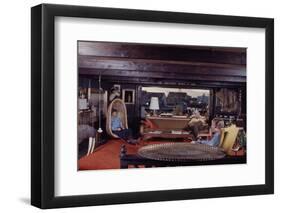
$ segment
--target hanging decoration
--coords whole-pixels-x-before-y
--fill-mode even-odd
[[[98,133],[102,133],[103,131],[101,127],[101,90],[102,92],[101,83],[101,72],[99,72],[99,101],[98,105],[99,111],[99,124]]]
[[[88,94],[87,95],[88,99],[88,103],[90,103],[91,93],[91,80],[89,80],[88,89]]]

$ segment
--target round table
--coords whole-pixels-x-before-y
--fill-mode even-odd
[[[164,144],[156,144],[148,145],[143,147],[138,150],[138,155],[144,158],[153,159],[151,160],[172,161],[188,161],[193,160],[197,161],[214,160],[220,159],[225,157],[225,153],[224,152],[221,148],[209,146],[209,145],[202,144],[180,143],[166,143]]]

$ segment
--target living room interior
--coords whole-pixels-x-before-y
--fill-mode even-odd
[[[78,80],[77,103],[78,113],[77,117],[78,123],[78,171],[86,170],[153,167],[168,166],[180,166],[184,164],[176,162],[172,164],[143,158],[138,150],[148,145],[173,143],[178,144],[192,144],[197,141],[204,140],[212,140],[213,134],[211,130],[214,123],[223,122],[223,129],[235,128],[235,133],[220,137],[219,146],[229,158],[223,161],[204,162],[200,161],[200,165],[227,163],[245,163],[246,151],[246,48],[240,47],[222,47],[150,44],[124,43],[85,41],[78,41]],[[131,136],[136,143],[130,143],[117,135],[112,129],[113,111],[119,116],[124,129],[130,129]],[[197,165],[194,161],[183,165]]]

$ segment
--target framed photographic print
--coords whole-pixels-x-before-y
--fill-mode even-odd
[[[274,193],[274,35],[274,20],[269,18],[246,17],[108,8],[43,4],[31,8],[32,65],[31,70],[32,93],[31,188],[31,204],[40,208],[52,208],[176,200],[266,194]]]
[[[135,100],[135,89],[123,89],[122,92],[122,98],[125,104],[134,104]]]

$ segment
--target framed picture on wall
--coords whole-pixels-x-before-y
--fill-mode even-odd
[[[32,42],[31,85],[32,90],[31,143],[31,204],[40,208],[52,208],[175,200],[267,194],[274,193],[274,20],[269,18],[260,18],[217,15],[75,6],[43,4],[32,8],[31,13]],[[89,108],[82,106],[84,122],[79,122],[77,115],[79,111],[79,99],[86,99],[86,93],[94,90],[95,94],[89,93]],[[95,147],[86,149],[87,156],[80,153],[80,144],[95,136]],[[96,116],[88,117],[93,110]],[[79,88],[88,88],[80,91]]]
[[[134,104],[135,102],[135,90],[133,89],[123,89],[122,92],[122,98],[125,104]]]

